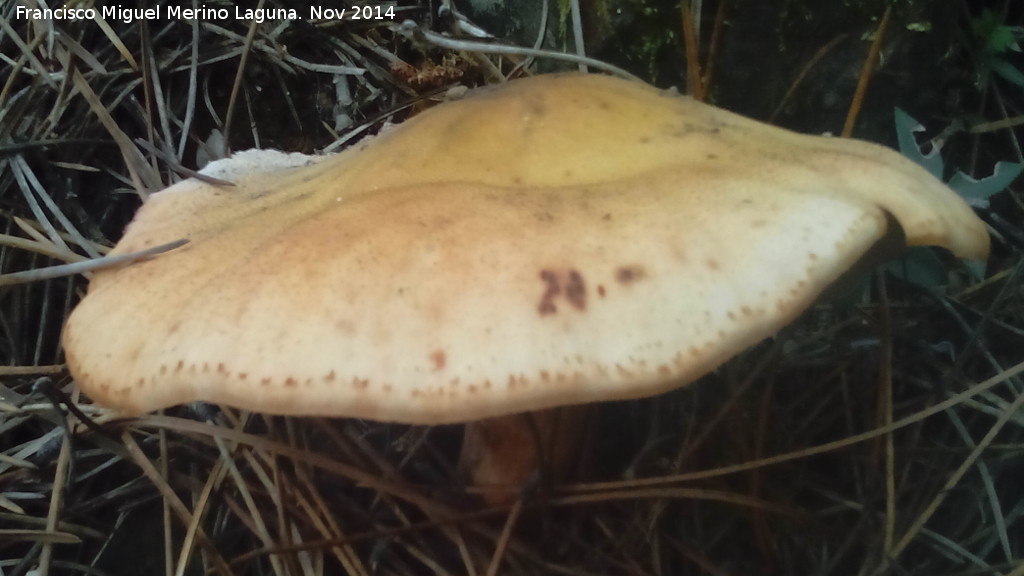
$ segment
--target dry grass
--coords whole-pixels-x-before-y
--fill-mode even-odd
[[[965,289],[924,291],[880,276],[857,302],[816,308],[774,341],[756,348],[692,387],[656,398],[601,406],[593,421],[578,475],[588,483],[527,489],[511,508],[486,509],[462,486],[453,469],[459,427],[419,428],[345,420],[278,418],[198,405],[125,421],[79,397],[61,364],[59,329],[85,282],[59,277],[0,288],[0,574],[619,574],[805,574],[1024,575],[1024,363],[1024,305],[1021,278],[1021,198],[1013,192],[991,212],[1000,223],[986,281]],[[14,21],[14,2],[0,5],[0,215],[0,272],[27,271],[101,256],[143,198],[186,173],[213,129],[228,127],[230,148],[267,147],[309,151],[356,139],[450,84],[494,82],[526,59],[451,52],[411,44],[382,23],[269,22],[252,28],[241,21],[119,23]],[[398,8],[397,20],[425,17],[413,8]]]

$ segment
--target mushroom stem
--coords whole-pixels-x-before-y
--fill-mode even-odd
[[[543,486],[563,481],[572,474],[590,410],[588,404],[515,414],[467,423],[458,465],[459,472],[469,485],[482,489],[481,496],[486,503],[492,506],[506,505],[515,501],[523,491],[537,480]]]

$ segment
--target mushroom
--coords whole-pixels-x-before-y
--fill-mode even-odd
[[[184,238],[188,245],[151,259],[95,273],[87,295],[69,317],[63,337],[68,366],[80,388],[99,403],[133,414],[200,399],[275,414],[343,416],[423,425],[472,421],[567,405],[654,395],[688,383],[785,326],[886,234],[891,221],[898,222],[908,245],[942,245],[961,258],[985,258],[989,241],[985,226],[953,192],[916,165],[882,146],[850,140],[795,134],[647,86],[604,75],[542,75],[476,91],[461,101],[442,104],[369,141],[327,158],[254,150],[211,164],[203,173],[236,183],[225,188],[190,178],[154,195],[138,213],[111,254],[132,252]]]

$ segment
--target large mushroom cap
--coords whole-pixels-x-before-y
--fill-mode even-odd
[[[271,413],[334,415],[416,423],[464,421],[564,404],[651,395],[693,380],[788,323],[886,233],[888,212],[901,224],[909,244],[938,244],[963,257],[984,258],[989,244],[984,226],[955,194],[924,171],[888,149],[861,142],[793,134],[639,84],[602,76],[564,75],[519,80],[431,110],[380,137],[333,157],[312,159],[270,152],[241,153],[207,171],[238,183],[226,189],[189,179],[151,197],[113,252],[122,254],[187,237],[190,244],[160,257],[95,274],[88,295],[70,316],[64,335],[68,364],[80,387],[98,402],[132,413],[200,399]]]

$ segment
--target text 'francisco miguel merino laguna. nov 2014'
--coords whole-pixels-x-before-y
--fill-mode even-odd
[[[15,19],[50,20],[92,20],[99,18],[106,20],[118,20],[128,23],[139,20],[177,19],[182,20],[225,20],[232,19],[262,22],[268,20],[293,20],[301,18],[298,10],[281,8],[245,9],[235,6],[231,8],[219,7],[215,8],[205,7],[191,8],[169,5],[160,5],[148,8],[135,8],[116,5],[99,7],[68,7],[35,9],[22,6],[16,6]],[[360,6],[356,5],[346,8],[327,8],[311,5],[306,15],[310,20],[373,19],[394,19],[394,6]]]

